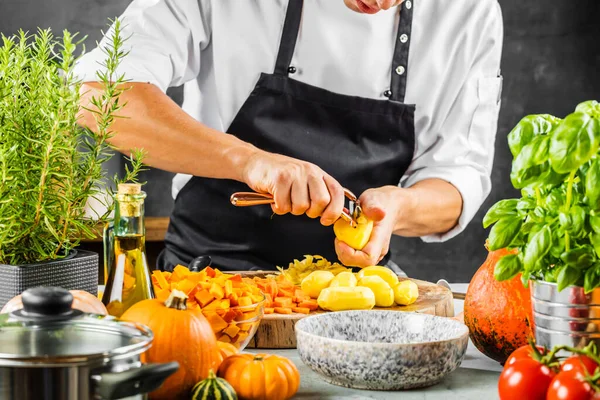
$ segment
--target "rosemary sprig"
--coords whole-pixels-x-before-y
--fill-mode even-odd
[[[107,180],[102,165],[116,153],[108,141],[114,134],[111,125],[125,105],[119,99],[126,88],[126,77],[117,74],[118,66],[127,53],[123,50],[122,25],[117,18],[113,23],[107,44],[102,49],[106,58],[96,76],[103,87],[101,94],[92,99],[90,110],[94,115],[97,127],[94,132],[78,124],[81,82],[77,80],[74,70],[83,40],[65,30],[60,38],[56,38],[50,29],[40,29],[34,35],[21,31],[12,36],[1,36],[0,55],[0,263],[17,265],[60,258],[77,246],[83,237],[94,237],[96,224],[105,222],[112,210],[112,204],[107,204],[108,212],[96,218],[86,217],[86,203],[92,198],[102,201],[106,192],[111,190],[111,184],[126,181],[135,181],[142,168],[143,150],[137,150],[130,156],[132,167],[126,169],[123,179]]]

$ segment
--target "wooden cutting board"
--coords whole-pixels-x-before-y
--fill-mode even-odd
[[[308,315],[300,314],[268,314],[264,316],[253,338],[247,347],[249,348],[270,349],[289,349],[296,348],[296,338],[294,329],[295,323],[299,320],[308,316],[326,312],[328,312],[320,310],[312,312]],[[400,311],[415,312],[447,317],[454,317],[453,297],[451,291],[439,285],[424,281],[413,279],[409,279],[417,284],[419,291],[419,297],[417,301],[409,306],[395,306],[387,308],[374,308],[379,309]],[[247,277],[263,277],[274,272],[265,272],[261,271],[251,272],[235,272]],[[408,278],[399,278],[399,280],[405,280]]]

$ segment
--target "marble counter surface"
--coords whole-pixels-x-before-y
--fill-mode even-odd
[[[301,379],[300,389],[294,399],[323,399],[327,400],[342,399],[351,399],[355,400],[370,399],[435,400],[490,400],[497,399],[497,380],[502,367],[496,362],[488,358],[478,351],[470,342],[462,366],[437,385],[428,388],[406,391],[392,392],[367,391],[350,389],[329,384],[321,380],[319,376],[307,367],[300,359],[296,350],[250,350],[250,352],[265,352],[277,354],[290,358],[296,365],[300,371]],[[454,291],[465,292],[467,284],[450,284]],[[461,313],[463,309],[463,300],[455,300],[455,314]]]

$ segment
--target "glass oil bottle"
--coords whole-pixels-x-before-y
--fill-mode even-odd
[[[145,247],[144,203],[147,194],[142,191],[140,184],[119,184],[117,193],[115,197],[115,209],[113,225],[104,230],[105,264],[105,275],[106,285],[102,299],[110,315],[119,317],[129,308],[139,301],[154,298],[154,296],[146,254]]]

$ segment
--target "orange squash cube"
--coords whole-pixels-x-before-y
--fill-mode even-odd
[[[238,298],[238,305],[241,306],[249,306],[253,304],[253,303],[251,298],[247,296],[243,296]]]
[[[224,329],[229,325],[226,321],[217,314],[212,312],[210,313],[204,313],[204,315],[210,324],[212,328],[213,332],[216,332],[214,333],[220,332]]]
[[[209,290],[209,293],[212,294],[215,299],[219,300],[223,299],[224,295],[224,292],[222,287],[215,283],[212,283],[212,284]]]
[[[240,330],[240,328],[234,323],[230,323],[223,331],[223,333],[225,333],[232,338],[236,336]]]
[[[198,290],[195,294],[194,296],[201,307],[204,307],[214,300],[214,296],[211,294],[206,290]]]

